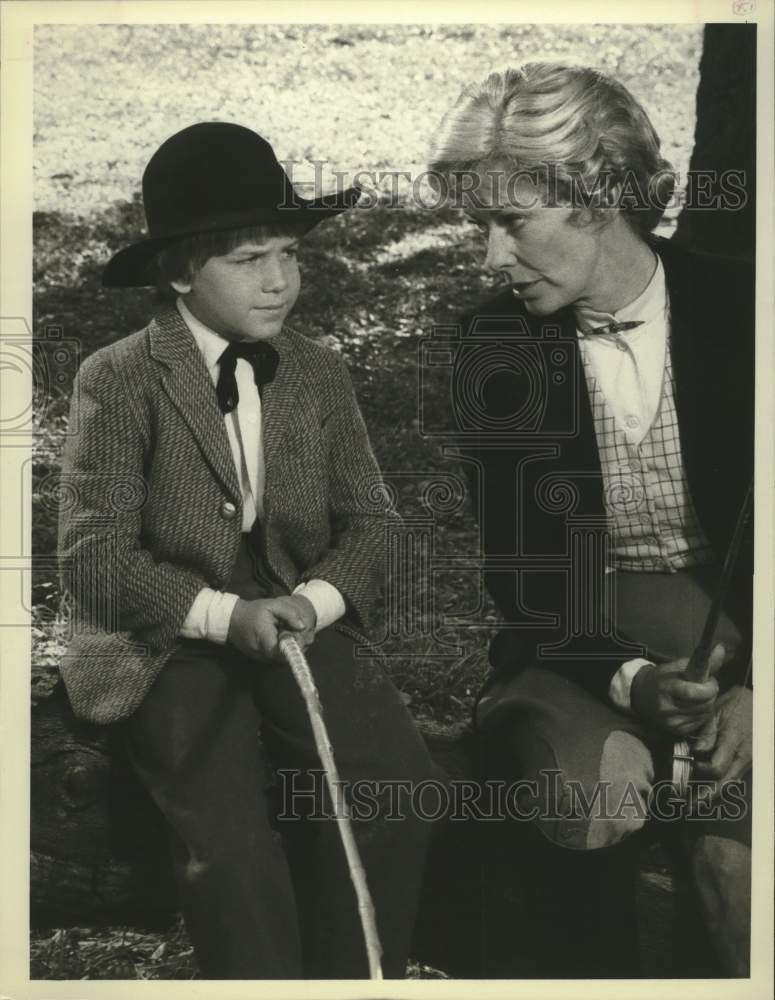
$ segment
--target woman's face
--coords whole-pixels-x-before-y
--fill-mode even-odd
[[[550,314],[565,306],[582,303],[595,307],[595,290],[604,288],[607,265],[602,228],[599,223],[578,224],[577,213],[572,207],[545,204],[543,189],[526,175],[505,183],[503,176],[490,172],[478,176],[479,183],[476,189],[462,195],[466,215],[479,227],[487,242],[485,266],[505,276],[530,313],[541,316]]]

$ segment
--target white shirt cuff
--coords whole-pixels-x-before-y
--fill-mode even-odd
[[[209,588],[203,588],[196,597],[181,627],[179,634],[182,638],[195,639],[204,639],[217,644],[226,644],[230,620],[239,595],[219,591]]]
[[[312,603],[317,617],[316,632],[330,625],[344,615],[346,608],[345,601],[338,589],[328,582],[320,579],[314,579],[298,585],[294,590],[292,594],[304,596]]]
[[[616,707],[628,713],[632,711],[630,694],[633,681],[636,675],[643,666],[652,664],[644,658],[636,658],[623,663],[611,680],[609,687],[609,697]]]

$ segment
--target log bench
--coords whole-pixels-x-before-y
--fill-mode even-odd
[[[536,851],[545,850],[540,836],[528,824],[507,821],[488,823],[470,819],[441,825],[434,838],[422,890],[413,949],[415,960],[456,978],[607,977],[685,977],[720,975],[702,931],[688,931],[697,924],[693,899],[670,869],[671,857],[652,837],[634,836],[625,848],[610,852],[608,862],[578,876],[579,864],[598,852],[561,852],[565,869],[554,866],[548,887],[545,870],[539,883],[534,878]],[[176,895],[160,817],[106,730],[75,719],[61,684],[33,708],[31,800],[31,921],[34,929],[123,925],[161,931],[177,919]],[[446,727],[425,723],[420,726],[433,759],[446,779],[474,778],[482,766],[475,736],[466,726]],[[551,909],[552,891],[564,893],[572,905]]]

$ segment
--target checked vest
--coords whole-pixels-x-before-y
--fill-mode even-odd
[[[614,418],[585,352],[582,357],[591,406],[603,478],[604,500],[612,539],[613,569],[640,572],[675,572],[680,569],[714,562],[714,555],[697,518],[689,492],[681,454],[677,418],[674,401],[674,384],[669,339],[666,346],[665,371],[660,400],[656,415],[644,438],[637,445],[629,440]]]

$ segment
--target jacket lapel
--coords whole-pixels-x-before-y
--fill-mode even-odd
[[[152,356],[166,368],[161,378],[163,388],[186,422],[196,442],[212,471],[236,503],[241,503],[241,494],[223,417],[218,405],[211,379],[201,354],[188,328],[175,308],[165,311],[151,323],[149,333]]]
[[[274,489],[278,488],[277,469],[280,463],[282,442],[288,428],[302,381],[302,374],[293,337],[287,329],[271,341],[279,356],[279,363],[274,380],[265,386],[262,393],[262,417],[263,453],[266,472],[265,493],[265,504]]]
[[[653,245],[663,262],[670,309],[670,344],[674,370],[676,404],[682,439],[690,435],[690,429],[697,401],[693,396],[692,388],[702,383],[702,370],[695,369],[695,365],[703,366],[707,357],[705,352],[694,351],[695,325],[698,320],[697,312],[693,302],[693,289],[685,258],[663,239]]]
[[[556,439],[559,446],[558,468],[569,475],[578,492],[579,502],[575,512],[579,514],[602,514],[604,509],[602,477],[589,393],[579,348],[574,311],[565,307],[551,317],[527,317],[532,334],[547,343],[545,331],[549,328],[559,328],[561,339],[569,345],[572,353],[566,379],[557,386],[547,377],[545,388],[545,406],[544,422],[548,426],[566,429],[566,434]],[[545,348],[545,357],[550,353]]]

